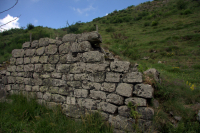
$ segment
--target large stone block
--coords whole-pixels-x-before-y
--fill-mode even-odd
[[[82,82],[82,87],[85,89],[87,89],[99,91],[101,87],[101,85],[102,84],[98,83],[89,82],[85,80],[85,81]]]
[[[58,48],[57,47],[56,45],[48,45],[50,46],[46,46],[45,51],[46,54],[53,54],[57,53]]]
[[[57,64],[56,67],[57,72],[66,73],[68,73],[70,69],[70,64]]]
[[[47,63],[48,59],[48,56],[41,56],[39,60],[40,63]]]
[[[106,102],[101,102],[97,105],[97,109],[99,109],[106,112],[110,113],[114,113],[113,114],[117,111],[117,106],[114,105]]]
[[[74,79],[74,74],[63,74],[62,76],[62,80],[71,81],[75,80]]]
[[[135,122],[135,120],[131,118],[127,118],[122,116],[116,115],[118,116],[109,115],[109,120],[108,120],[111,125],[115,128],[122,130],[126,130],[130,132],[135,131],[133,125]]]
[[[62,41],[54,39],[49,39],[49,44],[54,44],[58,45],[62,44]]]
[[[98,51],[91,51],[83,53],[83,57],[81,58],[83,58],[83,62],[100,62],[104,61],[104,57],[103,54]]]
[[[114,61],[113,63],[112,61],[110,67],[112,71],[119,72],[124,72],[122,73],[128,72],[130,64],[130,62],[124,61]]]
[[[146,120],[152,120],[154,115],[154,110],[152,108],[148,107],[138,107],[137,110],[140,115],[141,113],[141,117],[139,118]]]
[[[38,78],[34,79],[33,78],[31,82],[32,84],[33,85],[42,85],[43,83],[42,79]]]
[[[67,85],[66,81],[58,79],[52,79],[52,85],[56,87],[57,86],[62,86]]]
[[[66,54],[60,57],[60,63],[64,63],[62,64],[67,63],[72,63],[80,61],[82,56],[82,53],[78,53],[75,57],[75,55],[72,55],[72,53],[67,53],[69,54]]]
[[[67,53],[65,54],[69,53],[70,49],[71,46],[69,42],[65,43],[64,43],[59,46],[59,52],[60,54],[63,53]]]
[[[52,78],[58,78],[58,79],[62,78],[62,73],[60,73],[52,72],[51,75]]]
[[[120,79],[122,75],[119,73],[108,72],[106,73],[106,77],[105,81],[110,82],[120,82]]]
[[[86,98],[87,99],[80,100],[82,101],[79,100],[78,104],[79,102],[79,106],[82,106],[90,110],[96,110],[97,108],[97,104],[95,100]]]
[[[36,50],[36,55],[43,55],[45,50],[45,47],[41,47]]]
[[[39,86],[32,86],[32,91],[37,92],[39,91]]]
[[[109,62],[105,62],[104,64],[95,64],[87,63],[86,66],[86,71],[89,72],[95,73],[96,72],[105,72],[106,68],[109,66]]]
[[[46,101],[50,101],[51,99],[51,93],[47,92],[45,94],[44,92],[43,99]]]
[[[15,58],[19,57],[23,57],[24,55],[24,50],[22,49],[16,49],[12,50],[12,57],[16,57]]]
[[[10,65],[15,65],[16,61],[16,58],[10,58]]]
[[[125,99],[125,103],[127,106],[129,102],[131,102],[133,106],[147,106],[147,104],[146,99],[142,98],[134,97],[130,98]]]
[[[141,83],[142,81],[142,73],[140,72],[130,72],[132,73],[128,73],[124,75],[123,82],[130,83]]]
[[[34,64],[39,62],[39,58],[41,58],[39,56],[35,56],[31,58],[31,63],[35,63]]]
[[[131,97],[133,92],[133,85],[132,84],[120,83],[119,83],[116,89],[116,93],[122,96],[129,97]]]
[[[25,50],[25,55],[28,56],[33,56],[34,55],[36,50],[34,49],[29,49]]]
[[[97,42],[97,44],[102,42],[102,38],[100,34],[96,31],[92,31],[92,32],[83,33],[79,36],[78,37],[78,42],[88,41],[92,44],[96,44]]]
[[[76,118],[81,118],[82,115],[83,117],[85,113],[85,109],[83,108],[81,108],[76,105],[71,105],[63,104],[62,107],[62,111],[65,115],[66,113],[66,116]]]
[[[39,92],[46,92],[50,89],[46,86],[40,86],[39,90],[41,91]]]
[[[84,73],[82,74],[74,74],[74,80],[78,80],[82,81],[83,80],[87,80],[88,78],[88,74]]]
[[[23,64],[23,58],[17,58],[16,61],[16,65],[20,65]]]
[[[49,87],[48,92],[49,92],[53,94],[58,94],[59,90],[59,87],[51,87],[53,86]]]
[[[104,82],[105,80],[105,73],[103,72],[98,72],[96,73],[90,73],[88,77],[88,80],[94,82]]]
[[[27,91],[31,91],[32,90],[32,86],[28,85],[25,85],[25,90]]]
[[[24,83],[24,78],[22,77],[16,77],[16,83],[20,84]]]
[[[100,99],[106,99],[106,93],[101,91],[98,91],[90,90],[90,96],[91,98],[99,100]]]
[[[76,98],[74,97],[67,96],[66,103],[69,105],[75,105],[76,103]]]
[[[39,41],[39,45],[40,47],[45,46],[47,46],[49,43],[49,38],[40,38]]]
[[[74,92],[74,96],[77,97],[82,97],[86,98],[88,95],[88,90],[82,89],[75,89]]]
[[[68,95],[74,92],[74,87],[73,89],[69,87],[65,86],[63,87],[59,87],[58,95],[59,94],[64,95]]]
[[[55,69],[55,65],[53,64],[44,64],[43,67],[44,71],[49,72],[53,72]]]
[[[110,92],[114,92],[116,88],[116,84],[114,83],[108,83],[104,82],[102,85],[101,90],[104,91]]]
[[[134,94],[137,96],[143,97],[146,98],[152,98],[153,96],[154,89],[153,89],[151,85],[147,84],[138,84],[136,85],[135,85],[133,93]]]
[[[14,64],[13,66],[9,65],[7,68],[7,71],[11,72],[15,72],[16,70],[16,66]]]
[[[17,72],[23,72],[24,70],[24,65],[18,65],[16,69]]]
[[[7,78],[9,85],[11,83],[15,83],[16,79],[15,77],[9,76]]]
[[[65,102],[66,98],[65,97],[58,94],[52,94],[52,101],[55,102]]]
[[[38,99],[42,99],[43,97],[43,93],[39,92],[38,93],[37,91],[36,96]]]
[[[37,64],[33,65],[36,66],[34,68],[35,72],[42,72],[43,70],[43,65],[41,64]]]
[[[85,68],[86,64],[81,62],[79,63],[77,63],[71,64],[70,69],[70,73],[81,73],[85,72]]]
[[[91,50],[92,48],[90,42],[86,41],[85,41],[78,43],[76,42],[72,43],[71,50],[71,52],[86,52]]]
[[[37,48],[39,45],[39,41],[38,40],[34,40],[31,44],[32,49],[33,48]]]
[[[123,97],[116,94],[109,94],[106,99],[106,102],[113,103],[119,105],[125,104],[124,103],[124,98]]]
[[[131,110],[128,106],[121,106],[119,107],[118,108],[118,112],[120,116],[129,117],[131,117],[131,112],[130,114]]]
[[[24,71],[27,72],[34,71],[34,65],[32,64],[27,64],[29,65],[24,65]]]
[[[11,87],[12,85],[12,90],[19,90],[20,89],[18,84],[12,84]]]
[[[24,58],[24,64],[29,64],[31,62],[29,57],[25,57],[27,58]]]
[[[77,38],[78,35],[74,34],[65,34],[67,35],[63,36],[62,41],[65,42],[75,42]]]
[[[43,73],[45,74],[41,74],[40,77],[41,78],[43,79],[50,78],[50,73]]]
[[[59,55],[50,55],[48,59],[48,62],[52,64],[58,63],[59,59]]]
[[[24,49],[25,48],[29,48],[30,46],[30,42],[25,42],[24,44],[23,42],[22,48]]]

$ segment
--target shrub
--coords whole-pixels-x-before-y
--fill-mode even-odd
[[[185,15],[190,14],[192,13],[190,9],[187,9],[183,11],[182,10],[181,15]]]
[[[115,30],[113,27],[109,27],[104,31],[109,32],[114,32]]]
[[[185,9],[187,5],[187,3],[183,0],[178,0],[176,3],[177,9],[180,10]]]
[[[157,26],[158,24],[158,22],[156,21],[152,21],[151,26]]]
[[[150,22],[145,22],[144,24],[145,28],[146,26],[150,26]]]
[[[30,30],[34,28],[34,25],[30,23],[28,24],[27,25],[27,29]]]

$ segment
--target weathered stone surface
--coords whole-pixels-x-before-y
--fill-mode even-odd
[[[129,98],[125,99],[125,103],[127,106],[130,101],[133,105],[134,106],[147,106],[147,104],[146,99],[135,97],[131,97],[133,98]]]
[[[120,129],[121,130],[134,131],[133,123],[135,123],[135,120],[131,118],[127,118],[117,115],[118,116],[109,115],[109,120],[108,120],[114,128]]]
[[[31,44],[31,47],[34,48],[38,47],[39,43],[39,41],[38,40],[34,40]]]
[[[24,44],[23,42],[22,48],[29,48],[30,46],[30,42],[25,42]]]
[[[106,93],[101,91],[98,91],[90,90],[90,97],[94,99],[98,99],[96,100],[101,99],[106,99]]]
[[[63,75],[62,76],[62,80],[71,81],[75,80],[74,79],[74,74],[65,74]]]
[[[71,50],[71,52],[86,52],[91,50],[92,49],[91,45],[88,41],[84,41],[79,43],[76,42],[72,43]]]
[[[6,72],[6,76],[10,76],[12,74],[10,72]],[[0,80],[2,77],[2,75],[0,75]],[[13,73],[14,73],[14,72],[13,71]]]
[[[59,87],[51,87],[53,86],[49,87],[48,92],[49,92],[53,94],[58,94],[59,90]]]
[[[33,76],[33,72],[24,72],[24,78],[32,78]]]
[[[52,94],[52,101],[55,102],[65,102],[66,98],[65,97],[58,94]]]
[[[5,88],[6,91],[10,91],[11,89],[11,85],[6,85]]]
[[[29,49],[25,50],[25,55],[28,56],[33,56],[34,55],[36,50],[34,49]]]
[[[90,73],[88,77],[88,80],[94,82],[104,82],[105,80],[105,73],[101,72],[96,72],[98,73]]]
[[[116,94],[109,94],[106,99],[106,102],[113,103],[119,105],[125,104],[124,103],[124,98],[123,97]]]
[[[57,79],[62,78],[62,74],[63,73],[60,73],[52,72],[51,75],[52,78],[59,78]],[[62,80],[63,80],[64,79],[62,79]]]
[[[114,83],[106,83],[106,82],[102,84],[101,90],[104,91],[110,92],[114,92],[116,88],[116,84]]]
[[[109,66],[109,62],[104,62],[104,64],[95,64],[87,63],[86,66],[86,71],[94,73],[97,72],[105,72],[106,68]]]
[[[39,41],[39,45],[40,47],[45,46],[47,46],[49,43],[49,38],[40,38]]]
[[[2,83],[6,85],[8,83],[8,79],[7,76],[3,76],[2,79]]]
[[[82,74],[74,74],[74,80],[81,80],[79,81],[83,80],[87,80],[88,78],[88,74],[84,73]]]
[[[58,103],[52,102],[46,102],[47,108],[52,109],[56,109],[56,107],[57,107],[62,104]]]
[[[151,68],[143,72],[144,74],[149,76],[153,75],[153,78],[158,82],[160,82],[160,74],[155,68]]]
[[[82,87],[85,89],[90,89],[94,90],[99,91],[101,87],[101,85],[102,84],[98,83],[89,82],[85,80],[85,81],[82,82]]]
[[[129,97],[133,96],[132,95],[133,89],[133,85],[132,84],[120,83],[119,83],[116,89],[116,93],[122,96]]]
[[[127,106],[122,106],[118,107],[118,112],[120,116],[129,117],[131,117],[131,113],[130,115],[131,109]]]
[[[44,71],[49,72],[53,72],[55,69],[55,65],[53,64],[44,64],[43,67]]]
[[[57,64],[56,67],[57,72],[66,73],[68,73],[70,68],[70,65],[68,64]]]
[[[76,103],[76,98],[74,97],[67,96],[66,103],[70,105],[70,104],[75,105]]]
[[[32,85],[42,85],[43,84],[42,79],[38,78],[34,79],[31,81]]]
[[[26,72],[29,71],[27,72],[34,71],[34,65],[32,64],[27,64],[29,65],[24,65],[24,71]]]
[[[31,58],[27,57],[25,58],[24,59],[24,64],[29,64],[30,63],[30,59]]]
[[[62,109],[63,107],[62,112],[68,116],[69,117],[77,118],[81,118],[82,115],[83,117],[85,113],[85,109],[83,108],[81,108],[75,105],[71,105],[63,104],[62,107]]]
[[[16,65],[20,65],[23,64],[23,58],[17,58],[16,61]]]
[[[39,60],[40,63],[47,63],[48,57],[49,56],[41,56]]]
[[[65,34],[67,35],[63,36],[62,41],[65,42],[75,42],[76,38],[77,40],[77,35],[75,34]]]
[[[24,65],[18,65],[16,69],[17,72],[23,72],[24,70]]]
[[[56,45],[50,45],[45,48],[45,53],[48,54],[53,54],[57,53],[57,49],[58,49]]]
[[[47,92],[45,94],[44,92],[43,99],[46,101],[50,101],[51,99],[51,93]]]
[[[8,83],[15,83],[16,80],[15,77],[9,76],[7,78]]]
[[[111,113],[115,113],[117,110],[117,106],[114,105],[106,102],[101,102],[97,105],[97,109],[99,109],[106,112]]]
[[[40,77],[39,73],[34,72],[32,75],[33,75],[33,78],[39,78]]]
[[[25,90],[25,85],[23,84],[18,84],[19,86],[19,90]]]
[[[128,72],[130,64],[130,62],[124,61],[114,61],[113,63],[112,61],[110,67],[112,71],[119,72],[125,72],[123,73]]]
[[[36,55],[43,55],[45,50],[45,47],[41,47],[36,50]]]
[[[36,100],[38,104],[46,106],[46,101],[42,99],[38,99]]]
[[[10,58],[10,65],[15,65],[16,61],[16,58]]]
[[[49,43],[52,44],[60,45],[62,42],[62,41],[54,39],[49,39]]]
[[[132,73],[128,73],[124,75],[123,81],[129,83],[141,83],[142,81],[142,73],[140,72],[130,72]]]
[[[7,68],[7,71],[11,72],[15,72],[16,70],[16,66],[11,66],[10,64]]]
[[[152,132],[152,127],[153,129],[152,125],[153,125],[152,121],[142,120],[143,119],[138,119],[138,125],[141,130],[142,128],[142,132]]]
[[[48,86],[48,87],[52,86],[52,79],[50,78],[45,79],[41,80],[44,82],[42,82],[44,86]]]
[[[42,64],[37,64],[33,65],[36,66],[34,68],[35,72],[42,72],[43,71],[43,67]]]
[[[146,98],[152,98],[153,96],[154,89],[153,89],[151,85],[147,84],[138,84],[136,85],[135,85],[133,93],[134,94],[137,96],[143,97]]]
[[[39,90],[41,91],[39,92],[44,92],[48,91],[49,88],[46,86],[40,86]]]
[[[63,86],[67,84],[66,81],[58,79],[52,79],[52,85],[55,86]]]
[[[74,92],[74,96],[77,97],[82,97],[86,98],[88,95],[88,90],[82,89],[75,89]]]
[[[54,64],[58,63],[59,59],[59,55],[50,55],[48,59],[48,62],[52,64]]]
[[[67,53],[65,54],[69,53],[70,49],[70,45],[71,46],[69,42],[65,43],[64,43],[59,46],[59,53]]]
[[[42,99],[43,98],[43,94],[41,92],[37,92],[36,95],[36,96],[38,99]]]
[[[31,63],[35,63],[34,64],[39,62],[39,58],[41,58],[39,56],[35,56],[31,58]]]
[[[12,90],[19,90],[19,85],[17,84],[12,84],[11,87],[12,85]]]
[[[106,73],[106,77],[105,81],[110,82],[120,82],[120,80],[121,74],[119,73],[108,72]]]
[[[140,112],[141,116],[140,118],[146,120],[152,120],[153,119],[154,111],[152,108],[148,107],[138,107],[137,110],[139,114]]]
[[[38,92],[39,90],[39,86],[32,86],[32,91]]]
[[[83,62],[100,62],[104,60],[104,58],[103,54],[98,51],[91,51],[83,53],[83,57],[81,58],[83,58]]]
[[[16,57],[15,58],[19,57],[23,57],[24,55],[24,50],[22,49],[16,49],[12,50],[12,57]]]
[[[40,78],[45,79],[46,78],[50,78],[50,73],[43,73],[45,74],[41,74],[40,77]]]
[[[74,91],[74,87],[73,89],[69,87],[65,86],[63,87],[59,87],[59,89],[58,94],[65,95],[71,96],[71,92],[72,94]],[[69,94],[70,94],[70,95],[69,95]]]
[[[27,91],[31,91],[32,90],[32,86],[28,85],[25,85],[25,90]]]
[[[80,63],[82,62],[78,63],[71,64],[70,69],[70,73],[81,73],[85,72],[85,68],[86,64],[84,63]]]
[[[88,41],[92,44],[101,43],[102,42],[102,38],[100,34],[96,31],[91,32],[83,33],[82,32],[81,36],[78,36],[78,42]]]
[[[200,123],[200,110],[199,110],[196,118],[198,122],[199,121]]]
[[[72,53],[67,53],[69,54],[66,54],[60,57],[60,63],[64,63],[62,64],[67,63],[72,63],[80,61],[80,60],[82,56],[82,55],[83,54],[79,53],[76,55],[72,55]]]
[[[81,102],[79,99],[79,106],[82,106],[90,110],[96,110],[97,109],[97,105],[95,101],[96,100],[86,98],[86,99],[81,100]]]
[[[24,78],[22,77],[16,77],[16,83],[21,84],[24,82]]]

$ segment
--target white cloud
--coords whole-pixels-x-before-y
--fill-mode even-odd
[[[38,22],[39,21],[35,19],[34,22],[34,24],[37,24]]]
[[[106,17],[108,14],[109,13],[106,13]]]
[[[2,27],[0,27],[1,29],[0,30],[1,32],[5,30],[8,30],[12,28],[21,28],[19,27],[19,22],[17,22],[19,20],[19,18],[11,16],[8,14],[5,18],[2,19],[0,19],[0,25],[6,24],[6,25],[2,26]],[[12,21],[13,20],[16,19],[15,21]],[[11,20],[12,22],[10,22]],[[8,23],[9,21],[10,23]],[[6,24],[7,22],[8,24]],[[16,18],[17,18],[17,19]]]
[[[73,6],[73,10],[79,12],[77,13],[82,14],[91,10],[92,10],[96,9],[91,5],[89,7],[82,9],[78,8],[74,8]]]

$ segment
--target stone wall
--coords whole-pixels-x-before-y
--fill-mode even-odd
[[[90,33],[76,34],[68,34],[63,37],[62,40],[58,40],[46,38],[42,38],[31,43],[27,42],[23,44],[23,49],[14,49],[12,52],[12,57],[10,60],[10,64],[6,70],[1,71],[1,85],[8,94],[19,94],[20,91],[26,96],[37,98],[38,103],[47,105],[49,108],[59,104],[62,106],[62,110],[67,116],[78,119],[88,111],[100,110],[104,120],[106,120],[114,126],[116,132],[122,132],[119,130],[124,130],[133,131],[133,124],[136,120],[130,117],[130,110],[127,105],[130,101],[134,105],[138,106],[137,110],[142,116],[137,120],[140,127],[144,126],[143,129],[145,130],[152,125],[152,119],[154,114],[154,110],[148,106],[148,102],[153,96],[153,92],[154,90],[150,84],[143,84],[142,73],[138,72],[136,68],[130,66],[130,62],[113,60],[106,57],[99,45],[102,41],[100,34],[96,32],[88,32]]]

